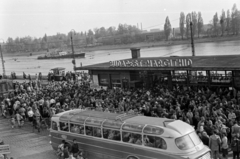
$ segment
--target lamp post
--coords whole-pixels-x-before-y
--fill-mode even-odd
[[[73,30],[75,33],[75,31],[73,28],[71,31],[71,44],[72,50],[73,58],[72,62],[74,67],[74,72],[75,70],[76,64],[74,51],[73,40]]]
[[[192,56],[195,56],[195,51],[194,44],[193,31],[193,27],[192,29],[193,25],[192,20],[190,23],[191,36],[191,40],[192,52]]]
[[[3,77],[2,78],[4,79],[6,75],[5,71],[5,67],[4,62],[2,50],[1,43],[0,44],[0,49],[1,55],[2,65],[3,73]],[[3,41],[4,44],[4,40],[2,39],[0,39],[1,40]]]

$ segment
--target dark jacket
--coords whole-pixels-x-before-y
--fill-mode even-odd
[[[209,146],[209,137],[205,136],[201,136],[203,137],[201,138],[204,145]]]
[[[72,145],[72,153],[78,153],[79,152],[79,148],[77,143],[76,143]]]
[[[231,146],[232,151],[236,152],[240,152],[240,140],[236,138],[232,141]]]

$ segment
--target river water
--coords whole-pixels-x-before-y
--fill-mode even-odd
[[[41,71],[45,76],[49,71],[49,70],[55,67],[62,67],[66,68],[66,71],[72,71],[73,69],[72,59],[65,59],[43,60],[37,60],[37,55],[27,57],[25,56],[19,56],[14,59],[16,57],[4,57],[5,63],[6,74],[9,75],[13,71],[15,71],[17,75],[22,75],[23,70],[27,74],[33,75]],[[227,41],[225,42],[198,43],[195,44],[195,52],[196,56],[207,55],[233,55],[240,54],[240,41]],[[90,52],[86,53],[85,58],[76,58],[76,66],[80,66],[80,62],[84,66],[94,64],[116,60],[131,58],[131,53],[130,49],[121,49],[117,50],[103,50]],[[165,46],[160,47],[156,47],[142,48],[141,51],[141,57],[155,57],[178,56],[191,56],[192,53],[190,44],[183,45]],[[0,74],[2,71],[2,64],[0,67]]]

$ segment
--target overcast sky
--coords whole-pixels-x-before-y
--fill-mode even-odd
[[[172,27],[179,27],[179,19],[180,13],[182,10],[185,14],[194,11],[201,11],[203,18],[205,24],[208,23],[217,11],[219,15],[222,10],[232,9],[233,4],[236,3],[238,8],[240,8],[240,0],[0,0],[0,39],[4,39],[6,41],[8,37],[16,38],[17,37],[30,36],[40,38],[45,34],[49,35],[53,35],[57,33],[66,33],[73,29],[77,31],[77,32],[84,31],[95,28],[115,26],[117,27],[119,23],[123,23],[135,25],[142,23],[142,28],[147,30],[157,28],[163,29],[163,26],[166,16],[169,16]]]

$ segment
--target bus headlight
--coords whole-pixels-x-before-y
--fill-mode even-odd
[[[50,144],[52,144],[51,140],[49,143]]]

